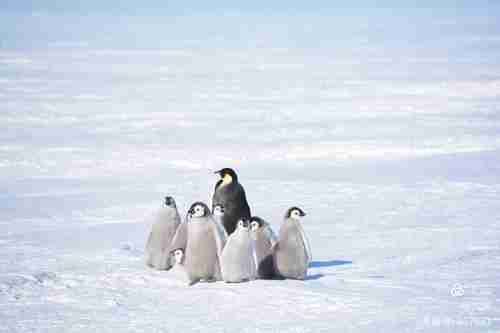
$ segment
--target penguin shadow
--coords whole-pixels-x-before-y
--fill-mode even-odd
[[[320,273],[318,274],[307,275],[304,279],[305,281],[316,280],[320,279],[326,275]]]
[[[332,267],[352,264],[352,261],[340,260],[328,260],[326,261],[313,261],[309,264],[309,268],[317,268]],[[305,279],[306,280],[316,280],[320,279],[328,274],[317,273],[317,274],[308,275]]]
[[[331,267],[345,265],[352,264],[352,261],[340,260],[327,260],[325,261],[314,261],[310,262],[309,267],[310,268],[314,268]]]

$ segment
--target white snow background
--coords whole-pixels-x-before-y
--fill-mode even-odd
[[[2,13],[0,64],[0,332],[490,332],[500,331],[500,25],[495,14],[462,15],[422,13],[415,16],[390,15],[254,14],[139,16],[59,15],[36,12],[28,15]],[[277,232],[286,208],[297,204],[308,213],[303,225],[312,245],[313,260],[307,281],[255,281],[240,284],[202,283],[189,287],[178,272],[158,272],[145,267],[142,257],[151,217],[167,194],[175,197],[182,216],[193,201],[209,201],[217,178],[212,172],[223,167],[235,167],[246,190],[252,213],[268,220]]]

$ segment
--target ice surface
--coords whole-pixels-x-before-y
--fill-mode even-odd
[[[401,18],[366,22],[362,19],[318,17],[187,17],[143,23],[132,17],[110,22],[82,17],[72,33],[58,31],[60,26],[68,27],[71,18],[46,17],[42,14],[18,22],[0,52],[0,250],[0,332],[416,332],[493,332],[500,329],[500,62],[499,22],[474,16],[451,19],[436,17],[419,23]],[[310,240],[314,258],[306,281],[254,281],[234,286],[220,282],[187,286],[182,271],[160,272],[146,268],[142,258],[151,215],[166,195],[174,195],[182,216],[193,201],[209,201],[216,179],[212,172],[225,166],[237,169],[253,211],[278,228],[286,208],[298,204],[309,214],[302,224]],[[9,46],[16,36],[21,47]]]

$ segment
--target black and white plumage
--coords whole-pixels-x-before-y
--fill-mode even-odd
[[[242,185],[239,183],[237,174],[233,169],[225,168],[215,172],[220,175],[221,179],[217,182],[212,199],[212,208],[219,204],[224,207],[224,214],[222,219],[224,227],[229,235],[235,231],[237,223],[241,219],[248,220],[251,216],[250,208],[248,204],[245,191]]]
[[[257,266],[257,277],[261,279],[270,279],[274,278],[276,274],[274,266],[273,249],[278,240],[276,235],[269,224],[260,217],[254,216],[249,221],[250,225],[251,235],[254,241]]]
[[[274,248],[274,261],[276,270],[278,275],[285,278],[304,280],[307,275],[307,270],[312,258],[310,246],[301,224],[300,220],[306,215],[302,209],[295,207],[291,207],[286,212],[284,220],[280,228],[278,241]]]
[[[146,264],[149,266],[159,270],[167,270],[171,268],[173,264],[173,260],[171,256],[170,249],[172,240],[180,223],[180,218],[175,201],[171,196],[167,196],[165,199],[164,205],[155,216],[150,234],[146,243],[145,256]]]

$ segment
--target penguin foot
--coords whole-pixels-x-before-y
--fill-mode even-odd
[[[201,279],[192,279],[194,280],[189,280],[188,286],[191,286],[201,281],[199,280]]]
[[[213,277],[205,280],[207,283],[213,283],[217,281],[217,279]]]
[[[245,279],[238,280],[236,281],[237,280],[230,281],[226,281],[224,282],[232,284],[239,283],[248,282],[251,280],[247,278]]]

